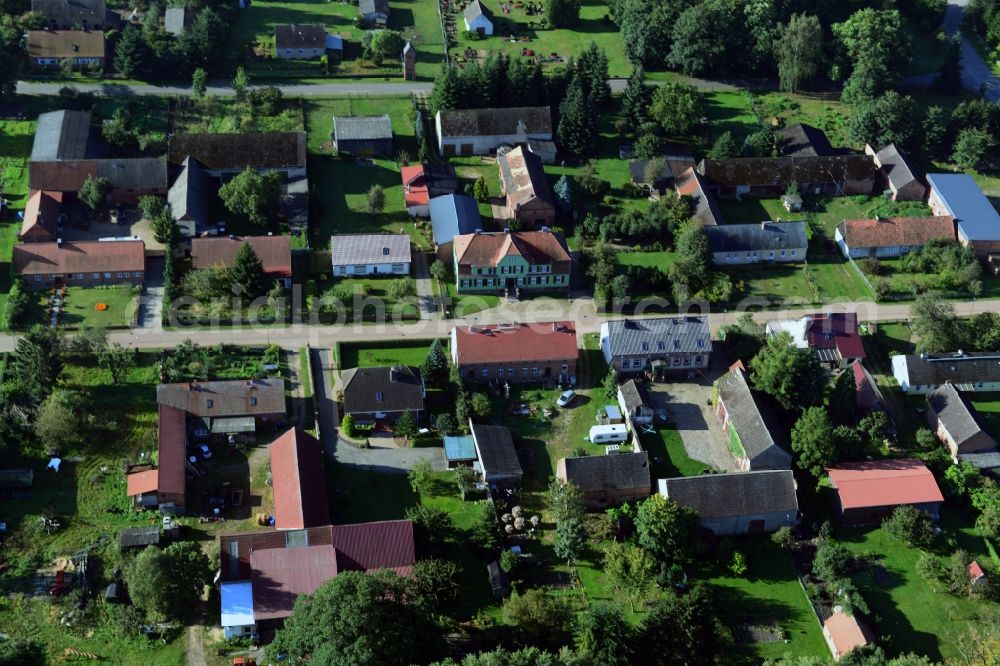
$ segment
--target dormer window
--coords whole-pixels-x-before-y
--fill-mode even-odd
[[[207,398],[206,403],[207,408],[211,409],[213,407],[214,403],[212,399],[208,399]]]
[[[661,351],[665,351],[666,347],[665,342],[663,341],[658,341],[657,346],[658,350]]]
[[[255,397],[251,397],[249,401],[251,406],[256,406],[258,403],[257,398]]]
[[[700,348],[704,348],[704,340],[702,339],[698,339],[697,342],[697,347]]]
[[[642,349],[644,351],[649,351],[649,346],[648,342],[645,342],[645,341],[641,343]]]
[[[383,402],[383,394],[381,391],[377,391],[375,395],[376,402],[380,402],[379,403]]]
[[[680,348],[680,343],[678,340],[674,340],[673,342],[673,346],[674,350],[679,350]]]
[[[383,255],[385,256],[389,256],[390,252],[390,250],[388,247],[384,247],[383,250]]]

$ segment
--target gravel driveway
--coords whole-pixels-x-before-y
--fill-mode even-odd
[[[343,441],[338,441],[336,447],[334,455],[339,463],[350,466],[367,468],[373,471],[387,473],[405,473],[413,467],[417,462],[425,460],[430,462],[434,470],[443,470],[448,468],[444,457],[443,448],[359,448]]]

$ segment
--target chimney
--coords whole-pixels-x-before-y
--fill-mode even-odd
[[[511,233],[511,229],[508,227],[507,226],[504,230],[505,235],[510,235]]]
[[[61,247],[63,243],[63,239],[61,238],[57,238],[56,241],[57,247]]]
[[[766,220],[761,222],[761,228],[763,229],[767,229],[767,227],[769,223],[770,222]]]
[[[880,215],[876,214],[875,217],[875,219],[876,223],[882,222],[881,221]]]

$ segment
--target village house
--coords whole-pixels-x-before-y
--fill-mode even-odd
[[[719,536],[773,532],[783,527],[794,527],[800,521],[794,476],[790,470],[768,470],[659,479],[660,494],[697,513],[700,526]]]
[[[656,409],[650,400],[648,392],[644,384],[640,384],[634,379],[630,379],[618,387],[617,398],[623,417],[630,429],[634,431],[652,424],[656,416]]]
[[[966,395],[950,383],[946,383],[927,395],[927,403],[926,420],[928,425],[948,448],[954,460],[958,460],[960,454],[978,453],[996,449],[998,442],[989,434],[988,429],[974,406]]]
[[[773,337],[783,332],[789,334],[797,348],[814,350],[821,363],[829,367],[844,369],[848,367],[856,360],[864,359],[866,355],[859,331],[856,313],[816,313],[792,320],[772,320],[766,323],[766,332]]]
[[[785,194],[790,184],[796,184],[802,193],[835,197],[856,194],[872,194],[879,175],[870,155],[833,155],[813,157],[762,157],[756,158],[702,159],[697,168],[698,172],[706,178],[706,187],[710,193],[727,198],[746,196],[761,197],[776,197]]]
[[[51,242],[56,241],[63,222],[61,212],[63,193],[38,190],[32,190],[25,205],[21,229],[18,235],[18,240],[25,243],[40,242]]]
[[[724,224],[724,220],[716,197],[707,190],[705,179],[694,167],[690,167],[680,178],[675,181],[675,187],[677,194],[690,200],[692,208],[692,213],[691,217],[703,226],[707,227]]]
[[[373,275],[401,276],[410,274],[411,248],[410,237],[406,234],[357,234],[332,236],[331,242],[332,277],[343,277]]]
[[[930,188],[928,203],[935,215],[952,217],[955,221],[958,241],[964,246],[971,247],[978,256],[982,256],[1000,251],[1000,215],[970,175],[964,174],[928,174],[927,178]]]
[[[63,60],[71,60],[76,68],[104,68],[106,61],[106,46],[104,33],[99,30],[90,31],[76,30],[29,30],[27,34],[27,51],[32,67],[39,69],[47,69],[58,68]]]
[[[454,256],[454,241],[455,237],[474,233],[482,228],[482,223],[477,202],[470,197],[458,194],[449,194],[431,199],[429,207],[432,233],[437,258],[446,263],[451,262]]]
[[[955,220],[949,216],[936,216],[885,218],[877,216],[873,219],[846,220],[835,228],[835,239],[845,257],[855,259],[868,257],[883,258],[895,258],[914,250],[918,250],[934,240],[955,241]]]
[[[12,262],[14,273],[23,277],[25,287],[29,289],[50,289],[57,286],[75,286],[86,287],[120,285],[143,286],[145,277],[145,245],[141,240],[125,239],[104,241],[52,242],[23,243],[14,246]]]
[[[849,366],[854,376],[857,409],[860,415],[864,415],[874,410],[885,411],[885,399],[875,380],[864,366],[860,360],[856,360]]]
[[[1000,391],[1000,352],[976,352],[972,353],[960,351],[952,354],[900,354],[892,357],[891,362],[893,375],[903,393],[918,395],[924,395],[932,392],[946,383],[951,383],[961,391]]]
[[[445,157],[479,155],[486,155],[505,145],[515,146],[524,144],[531,140],[552,141],[553,129],[549,106],[482,109],[463,109],[441,110],[436,113],[435,120],[439,154]]]
[[[563,458],[557,462],[556,477],[565,482],[571,483],[582,491],[585,501],[590,508],[599,509],[641,499],[651,494],[651,486],[649,462],[647,451]]]
[[[41,15],[49,29],[77,29],[101,31],[107,22],[106,0],[74,0],[70,2],[66,0],[31,0],[31,11]]]
[[[323,26],[318,24],[280,24],[274,26],[275,53],[278,59],[289,59],[306,60],[320,58],[326,51],[326,32]]]
[[[374,422],[394,423],[406,412],[411,412],[417,420],[421,420],[426,396],[426,388],[419,368],[399,365],[395,366],[353,368],[343,371],[343,409],[345,414],[350,414],[356,421],[369,423]]]
[[[306,144],[306,132],[210,133],[178,133],[171,135],[168,145],[168,159],[171,164],[182,166],[189,156],[199,162],[206,174],[212,177],[227,180],[249,168],[261,173],[278,172],[289,182],[307,177]]]
[[[450,347],[453,365],[458,368],[460,376],[470,382],[487,382],[499,385],[518,382],[576,383],[578,346],[575,328],[571,321],[559,322],[524,324],[500,324],[493,326],[459,326],[452,330]]]
[[[470,421],[469,425],[478,460],[472,467],[482,476],[483,482],[494,488],[504,488],[518,485],[524,476],[510,430],[504,426],[475,424]]]
[[[478,33],[481,36],[492,36],[494,31],[494,18],[492,12],[486,8],[480,0],[471,0],[465,7],[463,11],[463,16],[466,30]]]
[[[508,231],[503,232],[462,234],[453,237],[453,266],[458,293],[506,293],[520,298],[523,290],[527,292],[567,291],[570,287],[572,260],[563,235],[548,230],[532,231]]]
[[[292,275],[291,242],[289,236],[262,236],[240,237],[231,235],[227,237],[201,237],[192,239],[191,244],[192,268],[197,270],[210,269],[227,269],[231,268],[242,245],[247,244],[252,248],[262,264],[264,276],[269,281],[279,281],[286,289],[291,287]]]
[[[720,265],[796,262],[804,261],[808,250],[808,243],[805,222],[778,222],[764,221],[758,224],[727,224],[705,227],[705,233],[710,245],[713,264]]]
[[[715,410],[728,437],[728,447],[741,471],[774,470],[790,470],[792,458],[788,452],[789,442],[771,409],[750,387],[747,374],[741,361],[737,361],[715,382]]]
[[[271,444],[269,449],[271,482],[274,492],[274,526],[279,529],[302,529],[330,524],[323,459],[323,446],[317,439],[296,426],[288,430]]]
[[[892,201],[922,201],[926,198],[928,190],[927,185],[921,180],[906,154],[899,150],[894,144],[891,143],[877,151],[870,145],[866,144],[865,153],[872,156],[875,164],[880,170],[882,188],[891,192]]]
[[[506,199],[508,218],[518,220],[523,226],[541,229],[554,224],[556,212],[554,198],[543,168],[542,159],[519,146],[508,152],[498,155],[497,160],[501,189]]]
[[[835,508],[842,523],[852,525],[878,524],[900,506],[908,505],[928,513],[936,522],[943,499],[932,472],[917,459],[886,459],[851,463],[841,463],[828,469],[829,480],[835,492]]]
[[[368,27],[383,28],[387,25],[390,13],[390,5],[389,0],[359,0],[359,11],[364,21]]]
[[[634,373],[650,373],[656,378],[670,371],[688,372],[708,368],[712,346],[708,317],[685,316],[642,319],[613,320],[602,324],[600,335],[601,347],[606,363],[618,373],[626,375]]]
[[[381,116],[333,116],[333,149],[338,154],[348,154],[358,156],[364,156],[391,155],[393,148],[393,132],[390,119],[387,113]]]
[[[872,635],[868,628],[857,619],[855,615],[849,614],[840,606],[835,606],[831,615],[823,623],[822,631],[828,646],[835,661],[839,661],[843,656],[855,649],[866,646],[874,640]]]
[[[798,123],[778,129],[775,133],[778,151],[781,155],[791,157],[824,157],[834,155],[835,152],[823,130],[804,123]]]
[[[298,596],[314,593],[318,587],[342,572],[388,570],[402,576],[410,576],[416,560],[412,522],[407,519],[356,524],[332,525],[290,530],[271,529],[219,536],[221,624],[226,638],[255,635],[280,628],[291,614]]]
[[[191,238],[206,233],[209,229],[208,197],[209,185],[208,177],[199,163],[189,156],[182,163],[180,172],[168,191],[167,202],[172,215],[176,221],[180,237],[189,247]]]
[[[433,164],[418,164],[401,167],[400,172],[404,193],[404,201],[408,214],[412,217],[428,217],[430,213],[430,201],[435,198],[451,195],[458,190],[458,182],[454,167],[448,164],[439,165]]]

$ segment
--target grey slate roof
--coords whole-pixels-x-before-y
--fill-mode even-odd
[[[359,9],[362,15],[381,14],[388,16],[390,11],[389,0],[359,0]]]
[[[70,160],[80,160],[86,158],[91,118],[91,112],[62,110],[40,114],[37,121],[31,156],[31,162]]]
[[[368,140],[391,139],[393,135],[390,118],[387,113],[381,116],[334,116],[333,122],[334,126],[334,139],[338,142],[345,140]]]
[[[451,194],[430,199],[429,206],[431,223],[434,243],[439,245],[451,242],[456,235],[473,233],[478,229],[483,228],[477,202],[470,197],[463,195]]]
[[[108,180],[113,189],[167,189],[168,176],[167,171],[167,162],[164,157],[158,158],[129,158],[125,159],[111,158],[97,161],[97,175]]]
[[[630,319],[608,321],[609,344],[612,357],[626,356],[661,355],[673,353],[707,353],[711,351],[711,333],[707,317],[686,316],[636,320]],[[661,350],[659,342],[664,342]]]
[[[493,19],[493,14],[478,0],[471,0],[466,6],[463,12],[465,20],[470,24],[478,17],[483,16],[492,23]]]
[[[566,480],[575,485],[585,492],[591,492],[605,490],[623,490],[650,487],[650,471],[647,451],[643,451],[636,453],[623,453],[565,458],[563,462],[565,466]]]
[[[168,158],[171,163],[180,165],[189,156],[198,160],[202,166],[209,170],[243,169],[248,167],[263,170],[306,166],[306,132],[257,132],[253,133],[176,133],[171,136],[168,145]]]
[[[121,549],[144,547],[150,545],[155,545],[160,542],[161,534],[159,525],[148,526],[122,529],[119,536],[119,544]]]
[[[326,32],[322,25],[316,24],[279,24],[274,27],[276,49],[300,48],[307,49],[325,49],[326,41]]]
[[[424,389],[420,369],[409,366],[352,368],[343,372],[343,399],[345,412],[354,413],[422,411],[424,404]]]
[[[949,381],[957,385],[966,384],[1000,382],[1000,352],[965,352],[960,356],[955,354],[931,355],[927,354],[921,355],[913,354],[904,356],[903,360],[906,366],[909,386],[930,385],[940,385]]]
[[[808,245],[805,221],[776,223],[772,222],[757,224],[727,224],[705,227],[705,232],[713,252],[729,252],[762,251],[792,249],[806,249]]]
[[[834,151],[823,130],[807,124],[798,123],[781,129],[776,132],[779,142],[779,153],[788,156],[826,156],[833,155]]]
[[[355,235],[340,235],[331,237],[331,258],[333,266],[364,264],[410,263],[411,259],[410,238],[407,234],[359,234]]]
[[[521,107],[475,109],[439,110],[442,137],[513,135],[519,134],[519,126],[525,134],[551,134],[552,130],[551,112],[549,106]]]
[[[772,411],[765,405],[761,403],[750,387],[745,371],[738,367],[732,367],[717,380],[718,399],[723,402],[729,415],[731,425],[736,431],[753,468],[789,469],[791,464],[791,456],[787,450],[788,442]]]
[[[692,509],[705,519],[755,515],[780,512],[797,513],[798,507],[794,477],[790,470],[763,471],[706,475],[665,479],[660,481],[660,486],[667,496],[682,505]]]
[[[640,385],[633,379],[619,387],[626,409],[630,413],[639,408],[645,406],[650,406],[650,402],[648,398],[648,394],[645,387]]]
[[[264,379],[262,380],[239,380],[161,384],[157,386],[157,403],[175,408],[194,416],[209,417],[218,417],[281,414],[285,414],[285,382],[281,379]]]
[[[480,455],[480,462],[486,475],[523,476],[523,471],[517,456],[510,430],[502,426],[471,424],[471,431]]]
[[[187,9],[183,7],[167,7],[164,16],[164,28],[167,33],[177,36],[181,35],[185,32],[186,26],[186,15]]]
[[[1000,452],[995,450],[970,453],[959,453],[958,457],[961,462],[969,462],[984,473],[992,473],[995,477],[997,471],[1000,471]]]
[[[182,224],[184,220],[190,220],[194,222],[195,228],[190,230],[192,235],[200,227],[204,227],[208,222],[208,182],[207,177],[197,161],[189,156],[184,161],[182,170],[168,192],[167,200],[174,218]]]
[[[698,171],[719,186],[728,187],[748,186],[767,187],[785,187],[795,180],[799,185],[814,184],[829,184],[846,181],[875,181],[878,171],[869,155],[833,155],[827,156],[736,158],[716,160],[705,158],[698,164]]]
[[[890,143],[877,152],[876,156],[886,177],[894,188],[899,189],[919,179],[905,154],[898,150],[895,144]]]
[[[693,209],[691,217],[704,226],[719,225],[725,222],[719,205],[715,197],[706,188],[704,177],[693,167],[688,167],[675,181],[675,188],[679,195],[687,197],[691,201]]]
[[[954,440],[956,446],[960,447],[968,440],[987,431],[981,417],[966,395],[949,382],[939,387],[927,395],[927,401],[929,406]]]
[[[31,0],[31,10],[42,14],[49,20],[53,20],[60,24],[73,25],[79,24],[102,25],[106,22],[106,0]]]

